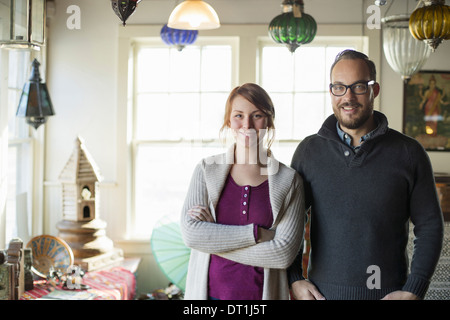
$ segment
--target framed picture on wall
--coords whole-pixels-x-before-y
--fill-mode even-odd
[[[412,77],[404,83],[404,106],[403,133],[416,139],[429,151],[450,151],[450,71],[421,71],[411,76]]]

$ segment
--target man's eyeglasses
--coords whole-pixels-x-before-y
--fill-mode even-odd
[[[331,93],[335,96],[341,96],[345,95],[348,89],[350,89],[352,93],[356,94],[357,95],[361,95],[366,93],[369,86],[375,84],[375,80],[373,80],[365,82],[361,81],[354,83],[350,85],[338,84],[331,84],[329,85]]]

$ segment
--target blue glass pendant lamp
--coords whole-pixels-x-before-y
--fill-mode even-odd
[[[185,46],[194,43],[197,38],[198,34],[198,30],[187,30],[171,28],[165,24],[162,28],[160,32],[161,39],[168,45],[172,45],[177,47],[178,51],[182,51]]]

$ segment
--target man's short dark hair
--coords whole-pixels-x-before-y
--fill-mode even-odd
[[[337,62],[344,59],[353,60],[361,59],[365,62],[369,69],[370,80],[372,80],[376,81],[376,67],[373,61],[371,61],[368,57],[368,56],[363,53],[354,50],[348,49],[339,53],[336,57],[330,69],[330,80],[331,78],[331,74],[333,69]]]

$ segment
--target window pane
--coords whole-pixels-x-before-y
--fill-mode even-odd
[[[31,175],[29,162],[31,158],[31,152],[29,143],[20,143],[16,145],[9,146],[8,151],[8,188],[7,201],[6,224],[6,240],[8,241],[15,237],[19,237],[26,241],[30,235],[31,211],[28,203],[31,183]]]
[[[169,49],[165,48],[144,48],[139,50],[137,56],[137,66],[136,71],[137,91],[139,92],[166,92],[169,87],[169,82],[170,60]]]
[[[261,81],[261,85],[268,91],[288,92],[291,91],[294,85],[293,59],[293,55],[284,47],[273,47],[269,46],[262,49],[261,74],[262,76]]]
[[[200,116],[199,109],[200,105],[199,94],[192,94],[188,93],[184,94],[179,93],[170,95],[170,103],[172,112],[166,115],[169,119],[169,126],[170,132],[168,136],[175,139],[200,139]]]
[[[24,82],[30,77],[29,72],[31,71],[31,67],[29,67],[30,55],[30,51],[13,50],[9,50],[9,64],[12,68],[9,73],[8,83],[8,87],[22,90]]]
[[[137,151],[136,172],[135,183],[136,197],[135,206],[136,216],[135,225],[136,231],[135,236],[141,236],[148,237],[153,227],[158,220],[164,216],[169,216],[178,220],[181,213],[182,208],[188,189],[193,171],[197,163],[204,157],[222,152],[223,148],[219,145],[210,147],[206,146],[189,144],[173,144],[169,145],[140,145]]]
[[[15,116],[19,103],[21,92],[16,89],[9,89],[8,92],[8,126],[9,138],[11,139],[20,137],[18,132],[17,131],[18,128],[19,130],[20,122],[25,122],[24,118],[19,118]]]
[[[293,120],[292,95],[287,93],[283,94],[273,93],[271,97],[274,104],[275,112],[275,126],[276,132],[275,139],[291,139],[293,132]]]
[[[29,79],[31,70],[30,65],[30,52],[22,50],[9,50],[8,93],[8,127],[9,139],[22,138],[27,138],[29,135],[29,127],[24,118],[19,118],[15,116],[20,99],[24,84]]]
[[[294,153],[298,145],[298,142],[285,142],[281,143],[277,141],[275,141],[271,148],[273,152],[275,157],[281,162],[287,165],[290,165]]]
[[[8,191],[7,198],[6,221],[6,241],[9,242],[12,238],[17,237],[17,232],[16,209],[16,196],[17,192],[16,179],[17,165],[17,148],[13,147],[8,147]]]
[[[173,47],[170,51],[171,58],[170,61],[170,67],[168,68],[170,75],[169,81],[170,81],[170,91],[187,92],[199,92],[200,76],[199,72],[200,64],[200,51],[198,47],[188,46],[180,52]],[[154,73],[153,77],[157,77],[159,75]]]
[[[325,118],[324,110],[325,104],[325,94],[321,93],[300,93],[294,95],[294,121],[295,125],[294,132],[294,138],[299,139],[315,133],[319,130]]]
[[[231,75],[230,71],[232,67],[231,46],[205,46],[202,51],[202,91],[231,91]]]
[[[325,62],[325,48],[321,47],[301,47],[300,50],[296,50],[295,63],[295,91],[323,91],[325,79]],[[318,63],[313,63],[317,61]]]
[[[329,94],[326,94],[325,97],[325,109],[324,111],[325,117],[326,119],[329,115],[333,114],[333,111],[331,103],[331,98]]]
[[[167,138],[167,129],[170,124],[168,114],[170,114],[169,94],[140,94],[137,98],[136,111],[136,137],[141,140],[148,139],[153,139],[158,140]]]
[[[199,94],[186,93],[182,94],[142,94],[138,96],[137,103],[136,126],[136,137],[140,140],[168,140],[191,139],[200,137],[199,128],[200,124],[199,105]]]
[[[229,94],[221,93],[210,93],[208,94],[203,94],[201,104],[201,117],[200,121],[201,129],[201,139],[219,139],[219,131],[223,124],[224,118],[226,100]]]

